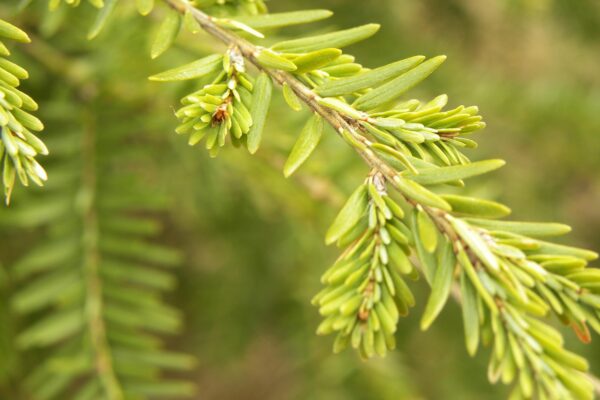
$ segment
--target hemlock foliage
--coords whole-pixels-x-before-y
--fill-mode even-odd
[[[503,167],[502,160],[471,162],[466,152],[477,147],[474,137],[486,126],[476,106],[448,107],[446,94],[424,101],[408,98],[409,91],[436,71],[447,57],[414,56],[370,70],[343,49],[377,34],[378,24],[281,39],[273,30],[331,18],[329,10],[312,10],[270,14],[262,0],[187,1],[183,0],[88,1],[98,11],[87,38],[94,39],[116,18],[130,18],[135,10],[157,25],[150,51],[151,58],[162,58],[184,34],[189,42],[198,37],[226,48],[150,76],[152,82],[192,81],[195,89],[185,94],[175,114],[180,123],[175,130],[192,146],[204,146],[212,158],[228,145],[259,154],[273,97],[277,85],[291,110],[311,112],[283,167],[286,178],[296,173],[318,148],[323,136],[334,134],[356,152],[371,171],[348,198],[326,234],[326,243],[339,246],[342,254],[322,276],[323,289],[312,299],[323,319],[316,332],[321,335],[334,334],[334,352],[354,347],[363,359],[385,355],[396,347],[396,332],[416,301],[410,286],[421,277],[431,289],[421,320],[421,329],[429,329],[452,296],[461,306],[467,352],[474,356],[481,347],[489,347],[488,381],[511,385],[511,399],[585,399],[594,397],[586,359],[565,348],[563,335],[547,321],[553,316],[574,330],[583,343],[600,331],[600,272],[586,265],[598,257],[595,252],[546,241],[571,231],[565,224],[505,221],[511,210],[501,203],[448,191],[466,186],[466,180]],[[67,57],[42,46],[30,51],[33,57],[69,69],[69,86],[59,99],[53,100],[48,126],[64,126],[46,145],[33,132],[44,127],[30,112],[37,110],[36,102],[16,87],[29,73],[9,59],[8,41],[30,42],[22,29],[0,19],[0,121],[3,182],[7,204],[16,182],[42,184],[48,179],[47,188],[28,192],[1,214],[3,225],[42,231],[3,272],[12,282],[4,317],[16,317],[19,327],[3,333],[18,350],[35,354],[39,360],[14,391],[35,398],[122,399],[194,397],[194,386],[181,377],[194,366],[194,359],[164,346],[164,337],[181,332],[181,313],[165,302],[166,293],[174,287],[173,267],[182,265],[181,254],[159,240],[170,194],[157,193],[140,170],[146,149],[133,123],[124,125],[128,132],[113,130],[107,121],[128,117],[110,110],[111,97],[124,93],[97,93],[88,70],[71,66]],[[51,1],[40,30],[47,34],[70,22],[70,7],[84,6],[83,1]],[[15,348],[0,363],[0,382],[10,380],[20,368]],[[46,173],[36,156],[48,154],[52,153]],[[76,124],[68,125],[75,101],[80,115]],[[144,102],[138,98],[129,99],[132,109]],[[199,54],[193,43],[188,45],[189,54]]]

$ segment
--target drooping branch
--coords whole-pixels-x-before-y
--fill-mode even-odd
[[[215,19],[182,0],[164,0],[173,8],[182,14],[190,14],[206,32],[231,47],[236,48],[243,57],[282,86],[291,90],[299,100],[330,124],[339,136],[363,158],[376,175],[395,188],[413,211],[412,233],[427,234],[431,240],[424,252],[417,246],[418,253],[433,253],[439,236],[443,237],[451,255],[446,264],[436,268],[448,269],[443,276],[445,297],[456,265],[460,266],[460,277],[464,292],[471,293],[469,329],[478,331],[469,338],[473,331],[467,332],[469,353],[474,354],[479,344],[479,322],[476,314],[488,316],[491,320],[486,328],[495,334],[493,359],[490,364],[490,380],[512,381],[518,375],[522,395],[529,398],[536,392],[555,394],[555,389],[566,395],[574,393],[587,398],[592,389],[576,380],[578,372],[587,369],[585,361],[562,349],[562,342],[547,325],[533,323],[531,330],[527,322],[543,315],[549,310],[546,304],[540,305],[541,296],[554,296],[542,281],[536,288],[525,285],[520,280],[530,281],[534,277],[546,274],[541,266],[544,258],[529,260],[517,247],[503,246],[502,241],[490,234],[490,230],[479,227],[457,216],[448,202],[416,184],[373,151],[378,146],[363,134],[370,116],[345,104],[325,107],[326,102],[294,75],[277,68],[267,66],[259,59],[262,49],[226,29],[219,26]],[[336,282],[356,265],[344,258],[349,254],[355,254],[366,240],[372,240],[373,265],[355,272],[368,271],[368,278],[358,295],[348,290],[339,302],[323,305],[337,295],[336,289],[327,288],[321,295],[321,312],[331,317],[324,321],[322,332],[345,329],[342,340],[347,340],[352,331],[352,346],[359,347],[361,333],[354,335],[355,322],[352,312],[359,310],[357,319],[366,324],[370,315],[363,307],[364,303],[375,303],[376,271],[382,272],[381,263],[387,268],[388,256],[387,220],[402,225],[392,215],[386,216],[386,204],[380,204],[382,195],[377,189],[367,193],[365,187],[374,183],[370,180],[355,193],[363,215],[355,212],[353,223],[369,216],[368,229],[363,235],[351,236],[360,231],[350,234],[349,247],[332,269],[338,269],[328,277]],[[577,311],[578,307],[569,296],[579,299],[577,293],[565,294],[570,283],[551,271],[548,275],[561,299]],[[427,318],[422,321],[423,328],[429,326],[443,305],[444,299],[436,299]],[[575,318],[574,328],[584,338],[588,335],[585,318]],[[425,277],[432,286],[440,279],[433,277],[433,267],[425,266]],[[506,215],[507,208],[496,203],[492,207],[497,214]],[[552,338],[549,343],[539,336],[539,331],[546,330]],[[597,255],[589,253],[577,253],[584,260],[594,259]],[[516,305],[527,309],[523,316],[515,315]],[[388,323],[386,340],[391,338],[394,330]],[[439,138],[450,138],[456,133],[444,132]],[[506,358],[508,342],[514,355]],[[511,299],[504,298],[507,284]],[[340,349],[345,345],[336,341],[334,348]],[[557,361],[566,361],[567,371]],[[390,293],[394,291],[394,283],[388,285]],[[547,379],[554,379],[556,384],[548,385]],[[333,314],[341,304],[340,315]],[[392,317],[388,322],[398,318],[397,311]],[[342,108],[351,112],[341,112],[335,108]],[[433,287],[438,298],[440,289]],[[564,227],[558,227],[557,231],[564,232]],[[512,237],[517,242],[525,239]],[[397,281],[397,287],[402,286],[401,281]],[[407,168],[417,175],[418,171]],[[558,380],[565,382],[567,389]]]

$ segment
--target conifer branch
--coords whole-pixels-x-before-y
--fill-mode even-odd
[[[405,314],[415,300],[400,275],[415,275],[403,251],[416,251],[424,266],[423,274],[433,289],[421,323],[423,329],[428,328],[444,306],[455,277],[460,280],[468,352],[474,355],[481,341],[494,345],[488,376],[491,382],[501,380],[507,384],[518,378],[513,394],[527,398],[552,396],[589,398],[594,388],[579,372],[587,369],[586,361],[563,349],[561,335],[539,321],[551,309],[544,301],[550,302],[559,317],[571,324],[582,340],[590,340],[586,322],[600,330],[598,295],[581,292],[580,286],[557,274],[544,270],[544,261],[555,262],[561,254],[578,256],[577,265],[598,257],[594,252],[553,248],[536,256],[522,251],[540,249],[547,245],[536,242],[531,248],[527,238],[513,237],[511,242],[502,239],[509,234],[488,230],[485,222],[464,219],[460,214],[478,213],[490,217],[505,217],[511,210],[497,203],[457,196],[439,196],[419,184],[445,183],[496,169],[504,163],[489,161],[467,167],[451,165],[468,164],[468,159],[445,144],[425,143],[424,147],[449,167],[444,172],[414,167],[417,161],[402,153],[403,145],[385,132],[393,130],[409,142],[416,140],[410,131],[401,129],[407,124],[398,116],[408,113],[383,107],[429,74],[443,61],[443,57],[433,58],[416,67],[423,59],[407,59],[353,79],[322,82],[317,91],[334,96],[356,93],[356,101],[351,105],[334,97],[321,97],[308,86],[316,87],[307,76],[292,72],[306,64],[323,62],[328,56],[340,57],[333,49],[308,53],[328,46],[307,39],[278,43],[269,50],[260,48],[230,31],[236,27],[261,38],[260,33],[249,27],[213,18],[186,1],[164,0],[181,15],[191,16],[203,30],[224,43],[282,86],[289,106],[296,109],[296,101],[303,103],[324,120],[363,158],[373,171],[362,186],[351,196],[330,230],[327,240],[349,247],[322,279],[330,285],[314,298],[325,318],[318,333],[338,332],[333,350],[340,351],[351,343],[363,356],[382,355],[395,346],[394,334],[399,316]],[[470,111],[463,116],[450,113],[431,123],[436,140],[452,140],[462,130],[454,128],[454,121],[469,120]],[[320,137],[320,129],[310,121],[299,139],[300,151],[293,150],[290,159],[304,160]],[[188,97],[179,116],[193,115],[196,99],[209,93],[201,91]],[[387,200],[386,183],[401,193],[400,207]],[[340,39],[341,33],[319,39],[336,43],[355,39]],[[394,158],[404,172],[383,159],[383,153]],[[182,71],[172,71],[156,76],[159,80]],[[221,146],[225,134],[215,132],[213,142],[219,137]],[[559,225],[546,229],[562,233],[564,229]],[[196,119],[189,117],[182,127],[190,126]],[[386,83],[395,73],[410,71]],[[277,54],[276,49],[301,55]],[[379,87],[368,92],[368,82]],[[475,129],[482,128],[475,117]],[[255,145],[248,145],[250,152],[255,152]],[[364,135],[375,136],[375,143]],[[417,153],[424,150],[411,146]],[[359,35],[354,31],[343,35]],[[510,232],[510,224],[502,226]],[[561,299],[567,310],[557,301]]]

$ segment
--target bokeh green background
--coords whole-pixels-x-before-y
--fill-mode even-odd
[[[385,359],[363,362],[353,352],[331,355],[331,339],[314,335],[320,317],[308,301],[319,289],[319,276],[336,257],[336,249],[324,247],[323,235],[338,206],[367,171],[358,158],[330,133],[317,153],[297,177],[286,181],[279,170],[307,115],[290,111],[277,95],[267,127],[263,149],[254,158],[238,150],[228,150],[212,161],[202,149],[190,148],[172,132],[177,122],[171,112],[178,98],[194,85],[159,85],[146,82],[147,76],[191,59],[214,46],[204,37],[182,41],[159,60],[150,62],[147,49],[157,23],[120,12],[96,42],[84,40],[91,12],[86,8],[72,12],[67,24],[60,24],[35,7],[14,17],[33,33],[34,43],[18,49],[15,57],[30,70],[32,78],[24,85],[40,102],[49,145],[60,143],[61,131],[78,129],[82,110],[94,114],[102,132],[122,132],[124,146],[139,146],[139,171],[152,191],[163,194],[168,206],[162,217],[166,227],[160,239],[183,252],[183,264],[177,271],[179,284],[168,300],[184,311],[185,328],[171,346],[197,356],[198,366],[190,376],[198,385],[198,399],[502,399],[508,391],[500,385],[490,386],[486,380],[487,352],[470,360],[464,348],[459,308],[452,303],[428,332],[421,332],[417,325],[428,288],[421,281],[413,284],[419,303],[409,317],[400,321],[397,350]],[[425,99],[447,92],[451,105],[478,105],[489,127],[477,137],[481,148],[471,152],[473,159],[504,158],[509,166],[471,185],[469,190],[510,204],[515,218],[562,221],[575,227],[566,242],[599,250],[600,238],[600,3],[596,0],[272,0],[269,5],[272,11],[287,11],[302,8],[328,8],[336,12],[332,20],[314,25],[315,31],[379,21],[383,28],[373,39],[348,49],[364,66],[373,67],[417,54],[449,56],[444,66],[409,95]],[[26,251],[28,241],[44,240],[34,227],[36,214],[24,216],[16,229],[6,210],[2,210],[1,261],[8,265]],[[593,372],[600,374],[600,337],[587,347],[577,343],[572,332],[565,330],[568,344],[591,360]],[[18,360],[29,356],[13,351],[8,340],[0,349]],[[1,2],[0,15],[7,16],[16,1]],[[281,33],[305,34],[307,27]],[[103,151],[118,152],[115,143]],[[16,211],[23,191],[15,195]]]

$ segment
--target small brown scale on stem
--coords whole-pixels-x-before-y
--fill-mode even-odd
[[[219,106],[213,114],[212,119],[212,125],[213,127],[219,125],[225,121],[229,116],[228,110],[228,106],[231,102],[232,101],[231,96],[230,96],[225,99],[224,99],[223,103]]]
[[[363,298],[367,298],[373,295],[374,292],[375,280],[373,276],[371,276],[367,285],[363,293]],[[360,307],[358,315],[358,317],[361,321],[365,322],[368,320],[370,312],[370,309],[369,309],[365,307]]]
[[[440,137],[443,140],[447,140],[451,139],[460,135],[460,133],[458,132],[437,132],[437,133]]]

